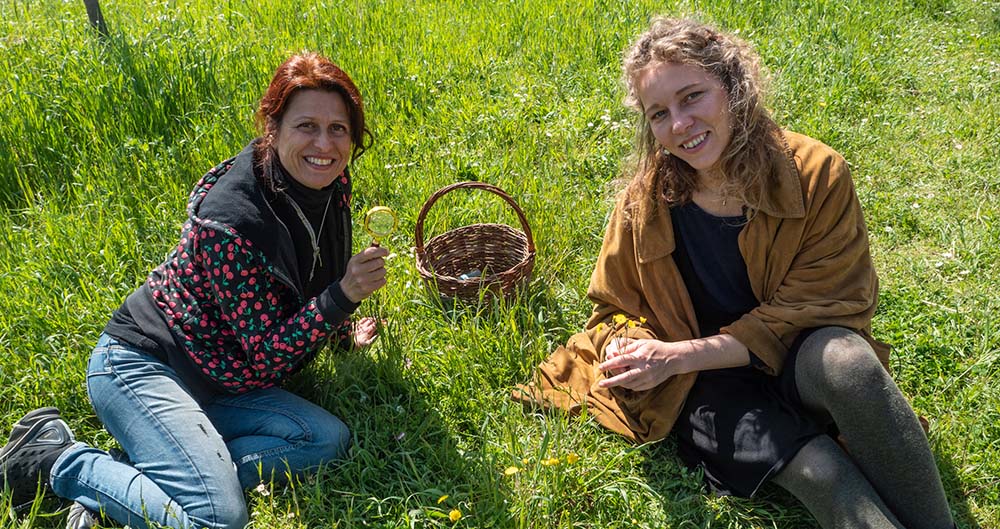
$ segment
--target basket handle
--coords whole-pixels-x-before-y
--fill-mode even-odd
[[[535,247],[530,227],[523,211],[511,197],[498,187],[487,183],[474,181],[465,181],[456,183],[443,187],[432,194],[427,200],[418,215],[415,230],[415,250],[419,253],[424,253],[423,226],[425,218],[430,209],[436,201],[446,194],[457,189],[467,188],[480,189],[494,193],[504,199],[512,208],[519,218],[522,229],[526,235],[529,254],[535,252]]]

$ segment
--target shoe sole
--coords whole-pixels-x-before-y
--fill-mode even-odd
[[[41,430],[52,420],[61,419],[58,409],[53,407],[34,410],[26,415],[15,424],[15,428],[19,425],[27,424],[33,421],[27,432],[20,437],[17,441],[13,441],[4,446],[0,451],[0,467],[6,461],[10,453],[34,439]]]

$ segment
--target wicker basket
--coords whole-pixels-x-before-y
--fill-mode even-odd
[[[436,287],[443,297],[471,302],[497,294],[506,297],[510,295],[529,278],[533,268],[536,252],[530,228],[524,213],[511,197],[496,186],[480,182],[460,182],[440,189],[430,196],[419,213],[415,228],[416,267],[421,277],[432,287]],[[446,194],[457,189],[479,189],[491,192],[503,198],[513,209],[519,218],[523,232],[507,225],[490,223],[474,224],[454,229],[434,237],[425,245],[423,239],[423,223],[428,212],[437,200]]]

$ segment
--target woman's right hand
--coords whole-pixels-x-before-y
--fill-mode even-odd
[[[621,386],[628,389],[639,391],[653,388],[672,376],[691,371],[690,360],[693,349],[691,341],[673,342],[665,342],[653,339],[638,339],[622,338],[609,344],[610,351],[606,350],[606,360],[597,367],[611,376],[599,381],[598,385],[603,388]]]
[[[341,289],[347,298],[355,303],[359,303],[386,284],[385,259],[388,255],[388,251],[385,247],[369,246],[354,256],[348,261],[346,271],[340,282]]]
[[[609,352],[606,348],[606,360],[597,367],[611,376],[598,382],[599,387],[606,388],[621,386],[635,391],[651,389],[674,375],[705,370],[749,365],[749,353],[747,348],[732,335],[720,334],[704,338],[669,342],[652,339],[624,339],[617,344],[609,344],[608,348],[615,347]]]

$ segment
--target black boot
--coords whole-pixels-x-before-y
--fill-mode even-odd
[[[0,487],[11,492],[11,507],[16,511],[30,506],[36,495],[40,482],[44,490],[48,489],[49,473],[57,458],[74,443],[74,438],[70,428],[61,418],[57,409],[49,407],[31,411],[13,426],[9,442],[0,451]]]

